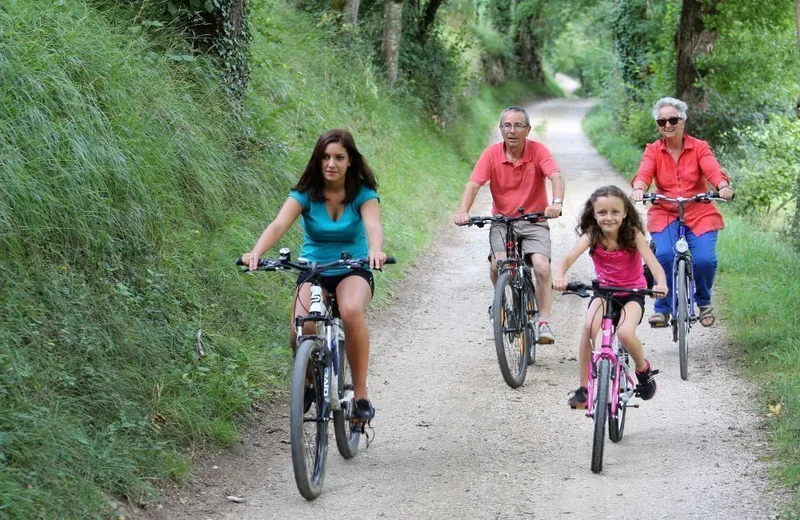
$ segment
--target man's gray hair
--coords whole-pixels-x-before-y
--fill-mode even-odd
[[[660,109],[666,106],[671,106],[677,110],[681,119],[686,120],[688,115],[688,105],[682,100],[670,97],[663,97],[654,106],[652,113],[654,119],[658,119],[658,113]]]
[[[500,124],[502,124],[503,116],[508,112],[519,112],[523,114],[525,118],[526,127],[530,127],[530,120],[529,115],[525,109],[521,107],[517,106],[511,106],[506,108],[501,112],[500,119]]]

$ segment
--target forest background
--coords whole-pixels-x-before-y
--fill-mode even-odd
[[[645,143],[657,139],[650,108],[660,96],[678,96],[690,104],[687,132],[709,141],[736,188],[736,202],[725,209],[727,228],[719,237],[721,317],[740,350],[742,371],[761,387],[759,407],[770,430],[774,482],[794,491],[786,516],[800,515],[800,265],[800,108],[800,0],[401,0],[9,0],[0,4],[0,471],[0,518],[113,517],[123,500],[142,505],[157,503],[158,482],[190,478],[194,455],[234,443],[253,409],[284,387],[292,358],[285,344],[291,285],[279,277],[242,276],[232,264],[276,213],[324,128],[348,127],[379,177],[388,252],[409,263],[447,218],[502,106],[562,94],[553,80],[554,73],[570,74],[582,83],[577,95],[597,97],[600,102],[585,121],[585,130],[620,173],[634,175]],[[403,273],[398,268],[378,278],[383,296]],[[300,234],[295,228],[283,244],[299,250]]]

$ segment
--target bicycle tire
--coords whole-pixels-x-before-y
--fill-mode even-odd
[[[308,339],[302,342],[295,355],[292,383],[290,414],[290,435],[292,460],[296,484],[301,495],[308,500],[313,500],[321,494],[325,473],[325,464],[327,455],[329,418],[322,416],[322,411],[324,400],[322,391],[316,391],[314,400],[308,413],[304,413],[306,386],[306,374],[310,367],[313,385],[316,390],[320,390],[324,387],[322,367],[317,358],[322,345],[320,341]]]
[[[680,377],[684,380],[688,380],[688,369],[689,341],[688,336],[690,323],[689,322],[689,308],[687,262],[682,259],[678,259],[677,286],[677,304],[676,315],[677,335],[679,351]]]
[[[628,378],[628,373],[624,370],[620,369],[618,376],[618,386],[617,407],[616,414],[612,414],[612,406],[609,402],[608,409],[609,413],[608,416],[609,438],[614,443],[621,441],[623,436],[627,409],[624,403],[619,399],[619,395],[625,394],[631,384]]]
[[[609,385],[610,377],[610,361],[606,359],[602,359],[599,365],[597,382],[596,386],[597,392],[594,398],[594,411],[593,416],[594,422],[591,467],[592,472],[597,473],[602,472],[606,417],[608,410]]]
[[[522,310],[521,295],[518,289],[514,287],[514,272],[506,271],[500,274],[496,284],[493,308],[494,333],[495,345],[501,372],[506,383],[513,388],[518,388],[523,384],[527,369],[524,327],[522,320]]]
[[[353,428],[345,409],[333,412],[334,431],[338,450],[342,457],[346,459],[352,458],[356,455],[360,438],[360,428]],[[338,353],[339,362],[337,382],[338,395],[340,400],[344,398],[348,390],[352,393],[352,380],[349,363],[347,359],[345,343],[341,341],[338,346],[339,354]],[[352,395],[349,404],[351,411],[353,404]],[[349,390],[345,387],[349,385]]]
[[[536,304],[535,293],[535,289],[532,282],[526,281],[524,287],[524,291],[525,323],[525,337],[527,352],[526,361],[529,366],[535,364],[536,354],[536,347],[538,339],[537,334],[538,332],[536,328],[537,324],[538,310]]]

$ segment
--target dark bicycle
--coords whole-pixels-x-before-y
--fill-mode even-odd
[[[688,203],[709,203],[713,201],[728,202],[715,192],[697,194],[691,197],[668,197],[660,194],[650,193],[643,196],[642,202],[661,203],[671,203],[676,206],[678,214],[678,237],[673,246],[674,257],[673,264],[673,289],[671,297],[673,313],[670,320],[673,333],[673,341],[678,343],[679,349],[679,357],[680,375],[683,380],[688,380],[689,334],[692,324],[697,321],[694,305],[695,283],[692,265],[692,259],[687,237],[688,228],[684,220],[684,205]]]
[[[308,314],[294,318],[297,336],[291,391],[290,420],[291,453],[296,483],[300,494],[308,500],[316,499],[322,491],[327,453],[329,422],[333,419],[337,447],[341,455],[348,460],[356,455],[361,434],[365,432],[365,424],[354,420],[353,388],[346,353],[345,335],[334,294],[327,294],[319,283],[323,272],[336,268],[358,269],[369,268],[369,259],[352,259],[344,252],[341,259],[325,264],[300,260],[292,262],[289,248],[281,248],[278,260],[259,260],[258,271],[285,271],[294,270],[308,274],[307,281],[311,283],[310,308]],[[303,326],[307,321],[316,324],[316,334],[303,335]],[[395,260],[389,256],[385,263],[394,264]],[[240,258],[236,265],[243,265]]]
[[[514,225],[515,222],[526,221],[532,223],[544,221],[548,218],[541,212],[524,214],[524,208],[519,208],[520,215],[512,217],[500,215],[488,217],[472,217],[465,225],[474,225],[481,228],[488,224],[497,223],[506,227],[506,259],[497,261],[498,275],[492,308],[492,315],[495,346],[502,375],[507,384],[513,388],[517,388],[522,385],[525,379],[528,365],[532,365],[535,361],[538,337],[537,322],[538,314],[531,266],[527,259],[523,262],[522,245]]]

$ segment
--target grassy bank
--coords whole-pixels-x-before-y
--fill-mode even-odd
[[[281,276],[242,276],[232,260],[250,247],[277,210],[297,178],[319,133],[330,127],[348,127],[379,178],[388,251],[402,263],[379,277],[378,294],[386,295],[386,283],[401,276],[401,266],[420,250],[453,207],[507,92],[475,91],[456,129],[440,130],[402,94],[388,91],[367,60],[335,41],[328,41],[314,22],[274,0],[253,1],[252,87],[242,117],[236,118],[218,86],[213,68],[166,28],[136,18],[117,3],[11,0],[0,5],[0,427],[0,518],[88,518],[110,515],[117,500],[147,497],[154,479],[183,479],[192,472],[188,452],[235,442],[249,406],[283,384],[291,362],[286,340],[291,281]],[[280,244],[299,251],[300,233],[295,227]]]
[[[794,491],[793,502],[787,506],[787,517],[800,517],[800,312],[800,262],[796,253],[772,235],[759,230],[745,219],[721,208],[725,213],[726,229],[719,234],[718,247],[719,266],[715,283],[719,316],[740,352],[746,376],[759,386],[759,411],[765,415],[771,432],[770,438],[774,450],[771,463],[778,481]],[[610,161],[616,170],[629,178],[637,172],[642,150],[613,129],[613,118],[600,107],[595,107],[584,122],[584,128],[596,148]]]

